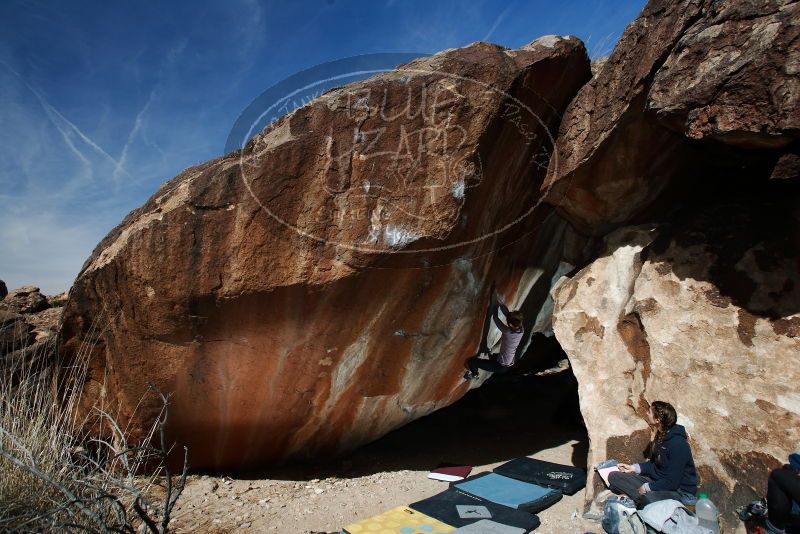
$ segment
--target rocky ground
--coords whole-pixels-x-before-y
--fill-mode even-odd
[[[349,523],[428,497],[446,489],[446,483],[427,479],[428,471],[442,461],[461,462],[476,466],[473,472],[489,470],[509,459],[523,455],[571,465],[580,465],[585,462],[588,442],[578,411],[575,385],[570,370],[553,374],[500,377],[473,391],[455,405],[413,423],[344,458],[318,465],[297,465],[265,473],[192,475],[175,513],[174,524],[178,532],[278,532],[287,534],[317,532],[336,532]],[[569,496],[539,515],[543,525],[536,531],[546,534],[566,534],[601,531],[600,524],[581,519],[583,492]]]

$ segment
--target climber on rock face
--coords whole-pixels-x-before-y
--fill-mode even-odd
[[[482,352],[466,361],[466,365],[468,369],[464,376],[466,380],[478,379],[479,375],[478,370],[482,369],[494,373],[505,373],[514,365],[516,351],[524,335],[523,316],[520,311],[511,311],[501,302],[497,298],[496,290],[492,288],[492,318],[501,332],[501,338],[500,353],[490,354],[488,359],[480,359]],[[501,320],[497,312],[502,311],[506,319],[506,324]]]

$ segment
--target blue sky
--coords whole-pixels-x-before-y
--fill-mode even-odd
[[[377,52],[416,52],[425,54],[482,40],[517,48],[544,34],[578,35],[594,57],[608,54],[623,30],[642,8],[645,0],[481,1],[453,0],[328,0],[262,1],[252,0],[147,2],[55,1],[4,0],[0,5],[0,277],[11,288],[32,283],[50,294],[67,289],[97,242],[131,210],[142,204],[163,182],[189,166],[222,154],[228,134],[239,113],[266,88],[299,71],[338,58]]]

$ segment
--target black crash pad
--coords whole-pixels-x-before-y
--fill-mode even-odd
[[[585,487],[587,478],[586,471],[577,467],[558,464],[526,457],[522,457],[510,461],[495,468],[494,472],[507,477],[555,489],[567,495],[571,495]]]
[[[521,528],[527,532],[536,529],[541,523],[536,515],[492,502],[456,489],[451,488],[441,493],[409,505],[410,508],[455,527],[464,527],[485,518],[504,525]]]

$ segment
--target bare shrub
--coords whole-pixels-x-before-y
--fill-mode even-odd
[[[176,478],[169,470],[166,459],[170,451],[165,439],[164,432],[169,410],[169,396],[151,388],[149,394],[158,396],[162,403],[161,413],[150,427],[145,439],[130,444],[127,428],[121,428],[109,407],[99,405],[82,417],[78,406],[87,370],[91,342],[84,343],[77,359],[67,366],[57,358],[56,340],[20,352],[24,356],[0,362],[0,531],[23,532],[141,532],[168,533],[171,512],[185,484],[187,465],[185,449],[183,471]]]

